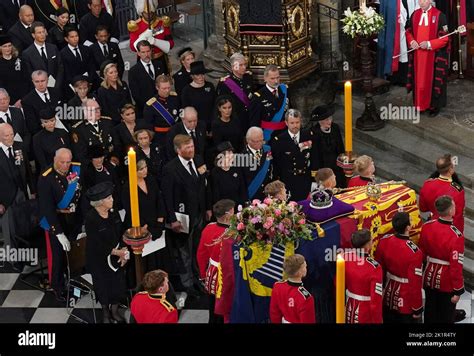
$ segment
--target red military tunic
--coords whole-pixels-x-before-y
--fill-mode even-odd
[[[174,43],[171,34],[169,18],[165,17],[164,19],[157,18],[151,25],[151,29],[159,32],[154,37],[154,38],[167,41],[170,43],[170,49],[173,49]],[[128,29],[130,34],[130,48],[133,52],[137,52],[136,51],[134,44],[142,33],[148,30],[149,26],[148,22],[142,18],[141,18],[136,21],[130,21],[128,25]],[[163,53],[161,49],[153,45],[153,58],[161,57]]]
[[[407,43],[410,48],[410,44],[414,39],[419,44],[425,41],[429,41],[432,49],[428,50],[419,48],[414,53],[414,67],[416,74],[416,79],[414,91],[414,104],[420,111],[424,111],[430,108],[434,78],[434,69],[435,51],[446,46],[449,42],[449,38],[438,39],[438,31],[440,11],[431,5],[427,13],[427,19],[426,24],[422,17],[423,11],[420,9],[414,11],[411,17],[412,25],[412,33],[409,29],[406,32]]]
[[[462,295],[464,291],[463,269],[464,255],[464,236],[451,222],[440,219],[426,222],[422,228],[419,242],[419,246],[426,257],[426,265],[424,275],[423,284],[425,288],[429,288],[443,292],[453,293],[456,295]]]
[[[215,295],[217,287],[218,265],[221,248],[221,240],[228,226],[218,223],[210,223],[203,229],[197,253],[197,261],[201,278],[205,280],[205,287],[208,293]]]
[[[366,186],[366,185],[375,183],[374,179],[366,177],[363,177],[359,175],[358,175],[351,178],[348,183],[348,187]]]
[[[354,249],[344,254],[345,264],[346,307],[346,323],[382,323],[382,284],[383,280],[382,269],[379,263],[366,254],[357,253]]]
[[[437,198],[443,195],[447,195],[451,196],[455,203],[456,207],[456,212],[454,217],[453,224],[462,232],[464,232],[464,217],[463,213],[465,206],[465,193],[463,187],[449,178],[442,177],[428,179],[423,185],[420,191],[419,200],[419,207],[421,212],[431,212],[433,215],[433,219],[437,219],[438,215],[435,206],[435,202]]]
[[[178,314],[176,309],[166,300],[166,296],[162,294],[150,294],[147,292],[138,292],[133,298],[131,304],[131,313],[138,324],[139,323],[178,323]]]
[[[385,284],[383,298],[383,304],[388,308],[401,314],[421,314],[423,310],[422,289],[422,277],[423,253],[407,236],[399,235],[387,235],[380,239],[375,254],[375,259],[380,263],[385,274]]]
[[[298,283],[287,281],[283,281],[274,283],[270,304],[270,316],[271,322],[275,324],[286,323],[316,323],[314,300],[313,296],[304,288],[302,283]]]

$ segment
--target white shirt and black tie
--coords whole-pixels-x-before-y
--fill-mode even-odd
[[[109,56],[109,52],[108,49],[107,44],[100,44],[99,42],[99,44],[102,48],[102,50],[104,57],[108,57]]]
[[[267,89],[272,93],[274,97],[278,98],[279,94],[278,96],[278,86],[276,89],[271,87],[267,84],[266,85]]]
[[[12,146],[9,147],[2,143],[0,143],[0,146],[4,152],[4,153],[8,159],[9,159],[11,163],[15,164],[15,160],[14,153]]]
[[[288,129],[288,132],[290,136],[296,145],[298,145],[300,141],[300,132],[299,132],[296,134],[291,133]]]
[[[11,114],[9,110],[5,111],[7,112],[1,112],[0,110],[0,118],[4,121],[2,122],[7,123],[11,125],[12,125],[12,123]]]
[[[145,69],[149,75],[154,81],[155,78],[155,73],[152,62],[151,61],[147,63],[142,60],[141,61],[141,62]]]
[[[78,47],[73,47],[70,45],[68,45],[69,48],[74,55],[78,61],[82,62],[82,56]]]
[[[39,90],[35,89],[37,93],[43,101],[44,102],[48,104],[49,103],[51,103],[51,98],[48,91],[47,90],[44,92],[43,93],[38,91]]]
[[[178,157],[183,166],[192,177],[197,179],[198,177],[198,176],[195,164],[194,165],[193,159],[189,160],[187,160],[182,157],[178,155]]]
[[[47,65],[48,58],[46,48],[46,43],[40,44],[34,42],[34,46],[37,48],[38,52],[42,58],[46,65]]]

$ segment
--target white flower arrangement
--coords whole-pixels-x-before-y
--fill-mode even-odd
[[[379,14],[371,7],[362,6],[360,10],[356,11],[352,11],[349,7],[344,12],[345,17],[341,20],[344,24],[343,28],[343,32],[353,38],[357,36],[370,36],[379,33],[383,28],[385,24],[384,18]]]

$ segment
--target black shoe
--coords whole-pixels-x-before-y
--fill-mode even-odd
[[[64,291],[53,290],[53,292],[57,301],[60,302],[66,302],[66,292]]]
[[[466,315],[466,312],[464,310],[460,309],[456,309],[455,311],[455,315],[454,320],[455,322],[459,322],[465,319]]]
[[[439,109],[432,109],[431,111],[430,109],[429,116],[430,117],[434,117],[438,115],[440,111]]]

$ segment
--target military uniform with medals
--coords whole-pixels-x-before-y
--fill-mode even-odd
[[[81,178],[81,164],[76,162],[72,162],[68,172],[64,176],[55,170],[53,166],[46,169],[40,176],[38,182],[39,209],[41,218],[40,225],[47,233],[47,238],[51,247],[48,251],[48,262],[50,273],[50,278],[51,286],[59,299],[64,289],[64,272],[65,268],[64,249],[60,240],[61,236],[73,242],[81,232],[81,228],[83,224],[83,218],[81,206],[82,201],[81,196],[82,185]]]
[[[74,158],[84,163],[88,162],[87,153],[89,146],[101,146],[105,151],[106,157],[110,158],[115,157],[112,155],[113,149],[113,129],[114,125],[109,117],[102,117],[97,121],[96,125],[84,120],[74,125],[72,129],[72,149]]]
[[[145,121],[155,133],[153,141],[161,147],[166,144],[166,135],[170,129],[179,119],[180,110],[179,101],[176,93],[172,92],[166,99],[157,95],[149,100],[148,100],[144,109],[143,116]],[[170,115],[169,119],[173,118],[174,123],[170,124],[168,120],[163,115],[159,110],[165,109]]]

